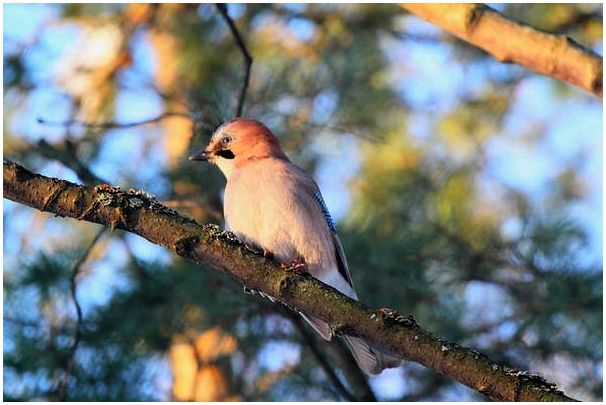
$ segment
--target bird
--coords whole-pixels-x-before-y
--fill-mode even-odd
[[[224,193],[224,214],[225,226],[247,245],[251,245],[270,253],[283,263],[304,263],[305,268],[312,276],[353,299],[358,299],[337,230],[317,184],[310,175],[290,161],[282,149],[279,140],[268,127],[258,121],[244,118],[234,118],[217,128],[206,147],[190,156],[189,160],[206,162],[216,165],[224,175],[227,181]],[[382,347],[358,337],[345,335],[344,340],[361,370],[370,375],[380,374],[383,369],[396,367],[401,364],[401,359]],[[301,313],[303,317],[324,340],[331,340],[332,332],[328,323],[314,316]]]

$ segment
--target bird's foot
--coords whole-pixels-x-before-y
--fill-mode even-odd
[[[281,268],[285,270],[286,271],[293,272],[297,274],[302,274],[306,273],[306,265],[304,259],[300,258],[299,258],[292,260],[290,264],[281,263]]]

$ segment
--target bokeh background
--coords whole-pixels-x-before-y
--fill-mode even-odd
[[[578,400],[602,400],[602,101],[576,88],[513,65],[505,65],[393,5],[228,4],[228,8],[254,60],[244,115],[265,122],[279,137],[291,160],[315,175],[337,224],[361,300],[369,305],[390,307],[415,316],[425,330],[477,349],[501,363],[542,374]],[[281,309],[258,297],[247,296],[233,280],[196,266],[134,235],[109,230],[91,245],[101,226],[53,216],[4,200],[4,288],[3,311],[4,398],[8,400],[338,400],[343,398],[317,361],[322,356],[355,396],[364,391],[352,376],[351,361],[336,343],[324,344]],[[242,55],[215,5],[4,4],[4,73],[3,156],[42,174],[88,184],[106,183],[145,190],[200,223],[221,222],[221,196],[224,180],[217,169],[186,161],[189,153],[203,145],[216,125],[233,116],[244,73]],[[550,32],[566,34],[602,55],[602,4],[596,4],[493,5],[509,17]],[[378,400],[484,400],[482,396],[419,365],[408,363],[368,380]],[[79,347],[72,353],[77,323],[69,282],[75,265],[92,246],[74,281],[83,314]]]

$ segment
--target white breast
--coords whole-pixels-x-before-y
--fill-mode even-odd
[[[291,261],[296,257],[297,253],[287,230],[289,220],[287,210],[289,203],[287,188],[279,175],[275,173],[278,169],[277,165],[256,163],[247,166],[246,169],[233,174],[228,180],[225,194],[224,211],[226,223],[229,229],[247,242],[272,252],[282,261]]]
[[[245,242],[273,253],[278,260],[288,263],[295,259],[303,258],[310,273],[315,277],[354,298],[356,293],[337,270],[335,245],[332,232],[315,194],[318,190],[313,180],[300,169],[288,162],[277,159],[264,159],[246,166],[244,170],[236,168],[228,179],[225,195],[224,211],[227,227]]]

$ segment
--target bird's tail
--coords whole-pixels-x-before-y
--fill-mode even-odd
[[[388,350],[380,346],[368,342],[358,337],[347,336],[343,336],[344,341],[350,350],[359,367],[366,373],[370,375],[375,375],[381,373],[382,370],[388,368],[392,368],[400,366],[402,360]]]
[[[370,375],[380,374],[383,369],[397,367],[401,364],[402,360],[386,349],[378,345],[367,342],[361,338],[350,336],[343,336],[344,341],[351,352],[359,367],[366,373]],[[332,334],[330,327],[326,322],[318,318],[300,313],[305,320],[326,340],[331,340]]]

